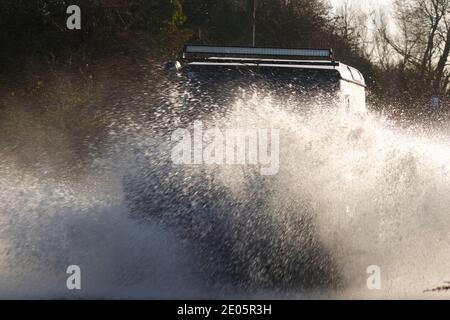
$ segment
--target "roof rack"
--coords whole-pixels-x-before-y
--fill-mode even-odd
[[[183,59],[189,60],[202,59],[206,59],[216,57],[243,58],[265,58],[293,60],[297,59],[308,60],[333,60],[333,49],[294,48],[280,48],[258,47],[225,46],[195,45],[188,44],[190,45],[185,45],[183,53]]]

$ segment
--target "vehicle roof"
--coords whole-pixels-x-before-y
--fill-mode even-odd
[[[195,61],[190,61],[185,65],[224,66],[237,66],[250,67],[273,68],[296,68],[305,69],[328,70],[334,70],[338,71],[342,79],[343,80],[354,83],[361,86],[366,86],[365,79],[359,70],[340,62],[331,60],[303,60],[281,59],[246,58],[222,57],[209,57]]]

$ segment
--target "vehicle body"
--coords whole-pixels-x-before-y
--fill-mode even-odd
[[[319,89],[323,94],[336,98],[342,102],[351,112],[362,113],[366,111],[365,90],[366,86],[364,78],[360,71],[343,63],[334,60],[332,49],[286,49],[242,47],[224,47],[197,45],[186,45],[182,56],[175,64],[177,70],[184,78],[195,84],[197,91],[207,91],[211,94],[217,91],[231,91],[246,84],[264,87],[269,85],[271,91],[283,93],[295,91],[299,98],[303,96],[314,97]],[[225,101],[222,96],[220,101]]]
[[[178,165],[171,160],[170,152],[161,145],[142,151],[134,166],[135,170],[125,178],[124,189],[132,218],[159,224],[191,243],[199,251],[200,273],[211,276],[212,280],[250,288],[297,288],[336,287],[340,280],[332,255],[318,238],[314,228],[314,214],[307,195],[298,190],[296,198],[279,201],[278,176],[265,177],[245,168],[238,168],[231,173],[244,179],[238,179],[241,192],[229,192],[236,186],[230,186],[219,177],[225,173],[220,166]],[[183,56],[174,64],[174,82],[168,81],[170,97],[163,94],[162,100],[169,104],[165,110],[176,119],[161,141],[169,141],[173,129],[189,127],[203,112],[207,117],[226,110],[227,100],[240,90],[254,89],[258,91],[265,90],[284,99],[287,94],[294,102],[318,98],[317,94],[344,102],[352,112],[365,112],[365,87],[364,78],[358,70],[333,60],[331,50],[313,49],[285,49],[197,46],[186,46]],[[274,219],[272,210],[274,205],[283,216],[281,220]],[[172,95],[180,99],[173,107]],[[308,105],[315,107],[314,103],[296,103],[301,106]],[[161,122],[172,123],[166,116]],[[275,100],[282,107],[282,101]]]

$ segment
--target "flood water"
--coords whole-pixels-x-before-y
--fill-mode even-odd
[[[149,118],[145,115],[144,108],[112,109],[103,114],[108,128],[100,143],[87,148],[88,160],[77,160],[78,153],[65,147],[68,142],[50,129],[43,130],[31,125],[11,127],[10,136],[5,136],[0,149],[0,298],[280,298],[449,298],[447,293],[423,293],[450,280],[450,175],[450,132],[424,127],[402,128],[376,113],[352,114],[339,106],[325,103],[319,99],[309,103],[308,112],[298,112],[303,108],[291,99],[279,100],[266,91],[244,92],[226,106],[227,112],[202,118],[205,126],[221,128],[261,128],[278,129],[280,133],[279,171],[276,175],[263,177],[254,166],[174,165],[171,161],[171,133],[174,128],[191,125],[181,118],[189,109],[177,90],[162,90],[158,101],[164,101]],[[82,273],[82,291],[69,291],[66,287],[68,265],[79,265]],[[367,289],[367,267],[376,265],[381,269],[381,290]],[[18,154],[29,154],[28,162],[19,161]],[[139,101],[130,96],[129,105],[139,105]]]

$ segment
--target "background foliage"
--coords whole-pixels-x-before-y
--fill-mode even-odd
[[[119,54],[131,57],[152,57],[157,60],[162,61],[173,58],[185,42],[250,45],[252,38],[252,22],[253,0],[26,0],[1,0],[0,5],[0,72],[9,81],[20,80],[26,72],[38,65],[44,65],[54,69],[57,65],[72,66],[76,69],[87,64]],[[447,96],[450,75],[447,71],[447,61],[450,50],[449,14],[450,0],[415,0],[397,1],[393,18],[397,32],[389,28],[385,13],[373,11],[369,13],[354,9],[352,2],[348,0],[337,10],[333,10],[326,0],[257,0],[257,45],[289,47],[332,47],[335,51],[337,58],[360,69],[367,79],[371,98],[405,105],[405,108],[415,109],[428,103],[431,95]],[[66,28],[66,8],[73,3],[82,8],[82,30],[73,31]]]

